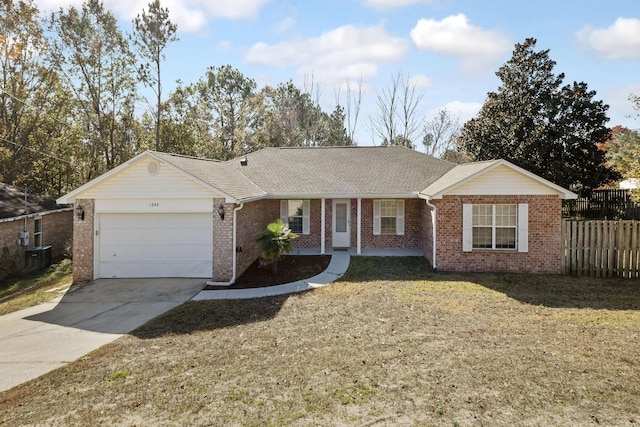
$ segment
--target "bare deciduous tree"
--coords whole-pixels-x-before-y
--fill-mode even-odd
[[[441,157],[445,152],[456,149],[456,139],[460,129],[460,121],[458,117],[453,115],[447,108],[442,108],[426,119],[423,125],[423,143],[426,153],[436,157]]]
[[[420,121],[416,118],[417,109],[425,94],[417,92],[417,86],[401,73],[392,75],[391,87],[383,89],[381,94],[377,96],[378,113],[371,118],[371,129],[374,136],[380,138],[382,145],[402,145],[411,148],[416,148],[413,140],[420,127]]]

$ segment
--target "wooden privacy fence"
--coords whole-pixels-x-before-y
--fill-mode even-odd
[[[640,205],[631,199],[631,196],[627,190],[615,189],[609,189],[605,190],[592,190],[584,193],[577,199],[563,201],[562,209],[564,218],[579,219],[640,220]]]
[[[582,221],[578,220],[563,220],[562,227],[563,251],[563,264],[565,274],[581,275],[601,277],[622,277],[633,278],[640,277],[640,221],[630,220],[611,221],[605,220]]]

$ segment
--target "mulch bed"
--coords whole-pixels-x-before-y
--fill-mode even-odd
[[[205,290],[243,289],[252,288],[265,287],[294,282],[298,280],[310,278],[324,271],[328,266],[331,259],[330,255],[287,255],[282,257],[278,264],[276,273],[274,273],[270,266],[262,267],[259,264],[259,259],[254,262],[236,281],[232,286],[206,286]]]

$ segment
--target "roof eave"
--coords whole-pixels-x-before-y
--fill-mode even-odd
[[[432,194],[425,193],[424,190],[419,193],[421,198],[424,198],[429,200],[440,199],[450,191],[499,166],[504,165],[552,189],[557,192],[560,199],[576,199],[578,196],[574,193],[543,178],[529,171],[503,159],[499,159],[491,162],[487,162],[486,166],[461,180],[444,188]]]
[[[418,198],[420,193],[416,192],[404,193],[277,193],[269,192],[262,198],[271,199],[355,199],[359,198],[374,199],[399,199]]]

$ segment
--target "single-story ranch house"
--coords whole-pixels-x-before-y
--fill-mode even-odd
[[[576,198],[575,194],[504,160],[457,165],[404,147],[376,147],[266,148],[231,161],[219,161],[155,152],[145,152],[60,198],[57,202],[75,204],[74,233],[74,282],[80,282],[100,278],[127,277],[179,277],[210,278],[212,284],[232,283],[259,257],[259,247],[256,241],[267,224],[281,217],[300,237],[293,242],[295,247],[314,249],[318,254],[346,248],[355,254],[366,254],[375,249],[403,249],[424,255],[434,268],[445,271],[481,271],[561,273],[561,199]]]

